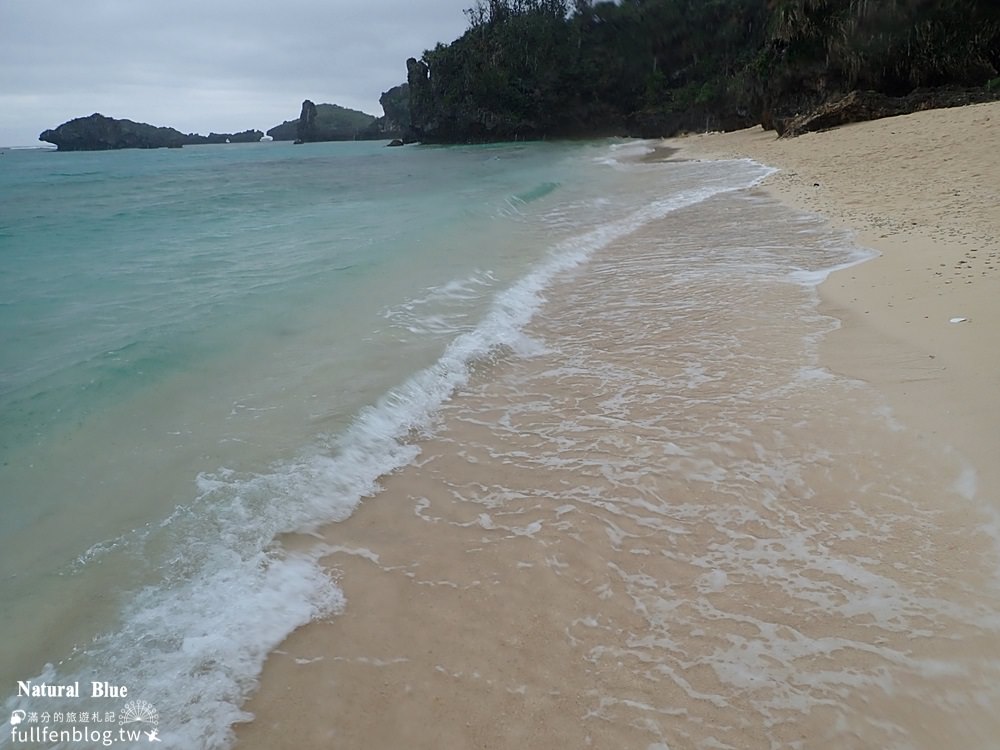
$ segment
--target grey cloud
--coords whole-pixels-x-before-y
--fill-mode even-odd
[[[419,3],[387,0],[366,3],[342,0],[288,0],[278,3],[255,0],[175,0],[171,4],[141,0],[49,0],[4,0],[0,5],[0,145],[32,145],[41,130],[93,111],[198,132],[239,130],[250,127],[265,128],[296,115],[302,98],[328,101],[380,115],[379,93],[405,80],[405,60],[441,42],[449,42],[465,30],[463,10],[472,0],[425,0]]]

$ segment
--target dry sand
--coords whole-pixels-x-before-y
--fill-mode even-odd
[[[792,206],[821,214],[856,232],[857,242],[880,252],[879,258],[832,275],[821,288],[826,312],[844,321],[842,330],[826,340],[824,363],[838,372],[867,381],[886,393],[902,421],[934,441],[944,440],[973,462],[979,476],[978,496],[1000,508],[1000,140],[1000,102],[958,108],[927,111],[782,140],[758,127],[729,134],[707,134],[669,141],[681,150],[679,156],[748,157],[781,169],[765,183],[772,194]]]

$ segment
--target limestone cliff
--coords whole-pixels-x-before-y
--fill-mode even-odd
[[[362,137],[374,139],[398,139],[410,142],[415,140],[410,132],[409,87],[406,82],[382,93],[379,102],[383,110],[383,116],[375,120]]]
[[[422,61],[411,57],[406,61],[408,85],[410,124],[414,137],[418,140],[429,140],[434,138],[439,125],[436,115],[436,104],[428,65]]]
[[[300,114],[296,128],[296,143],[302,143],[318,140],[316,137],[317,129],[316,125],[317,111],[316,105],[311,100],[305,100],[302,105]]]

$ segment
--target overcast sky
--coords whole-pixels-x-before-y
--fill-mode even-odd
[[[265,130],[298,115],[302,99],[339,105],[381,116],[380,93],[406,80],[405,59],[460,36],[467,24],[462,10],[475,0],[0,0],[0,146],[39,145],[37,135],[70,119],[98,112],[107,116],[172,127],[186,133],[235,132],[251,128]]]

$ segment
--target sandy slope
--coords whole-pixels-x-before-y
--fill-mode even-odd
[[[747,156],[781,169],[766,185],[774,195],[794,206],[823,214],[836,223],[854,229],[860,243],[878,250],[880,258],[835,274],[821,288],[827,311],[843,320],[842,331],[828,339],[824,358],[831,369],[868,381],[886,393],[902,421],[925,436],[953,446],[975,465],[978,497],[1000,509],[1000,211],[1000,103],[990,103],[862,123],[786,140],[758,128],[727,134],[709,134],[673,140],[669,145],[681,147],[680,156]]]

